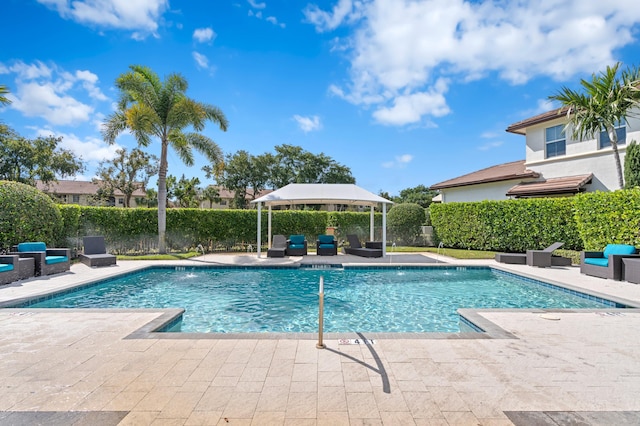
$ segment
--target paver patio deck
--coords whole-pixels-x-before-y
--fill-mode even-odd
[[[313,339],[260,339],[126,338],[161,314],[161,310],[100,311],[1,309],[0,320],[0,424],[41,424],[206,425],[227,424],[284,425],[468,425],[561,424],[579,420],[586,424],[637,424],[640,419],[640,310],[635,309],[553,313],[559,320],[547,320],[540,311],[483,311],[479,314],[516,337],[497,339],[378,339],[374,345],[347,345],[325,338],[326,350],[317,350]],[[423,260],[463,264],[484,264],[581,288],[640,303],[640,285],[582,276],[577,268],[534,268],[521,265],[500,266],[493,261],[461,261],[433,255]],[[118,266],[93,270],[82,264],[73,265],[69,273],[28,280],[0,288],[0,302],[23,297],[143,267],[150,263],[118,261]],[[253,256],[207,255],[204,262],[224,264],[257,264],[295,262],[301,259],[257,259]],[[422,255],[393,255],[392,263],[420,263]],[[334,263],[367,262],[349,255],[330,259]],[[304,262],[325,260],[308,255]],[[197,264],[198,260],[165,263]]]

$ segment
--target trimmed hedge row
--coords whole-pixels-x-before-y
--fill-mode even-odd
[[[543,198],[539,199],[492,201],[461,203],[433,204],[429,207],[436,239],[448,247],[482,250],[521,252],[531,249],[541,249],[557,241],[563,241],[565,249],[580,250],[583,246],[574,216],[574,198]]]

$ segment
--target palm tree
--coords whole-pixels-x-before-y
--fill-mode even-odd
[[[108,143],[114,143],[117,136],[126,129],[130,130],[140,146],[149,146],[152,137],[158,138],[161,143],[160,163],[158,177],[158,249],[160,253],[166,253],[165,237],[166,231],[166,182],[168,166],[167,159],[168,146],[171,146],[186,165],[190,166],[194,164],[193,149],[198,151],[215,165],[224,160],[221,150],[213,140],[201,134],[207,120],[214,122],[225,132],[228,127],[228,122],[223,112],[217,107],[196,101],[186,96],[187,82],[180,74],[170,74],[162,83],[157,74],[148,67],[133,65],[130,71],[119,76],[116,81],[116,86],[121,92],[118,109],[104,121],[103,136]],[[186,127],[194,128],[194,132],[183,132]]]
[[[7,105],[11,103],[11,100],[9,99],[5,96],[4,95],[9,93],[9,89],[4,85],[0,85],[0,105]]]
[[[559,101],[563,106],[558,113],[566,113],[572,128],[572,138],[580,140],[593,138],[599,133],[604,131],[608,133],[614,155],[620,188],[624,186],[622,168],[618,148],[618,140],[616,128],[622,121],[627,124],[627,117],[633,115],[632,108],[638,105],[640,98],[638,88],[640,81],[640,70],[635,67],[622,71],[620,77],[618,77],[619,62],[612,67],[607,66],[607,70],[598,75],[592,74],[591,82],[583,79],[580,83],[584,89],[585,93],[580,93],[564,86],[556,95],[548,97],[552,100]]]

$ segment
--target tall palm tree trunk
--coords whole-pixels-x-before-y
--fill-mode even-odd
[[[158,250],[160,254],[166,254],[166,218],[167,196],[167,192],[166,181],[168,165],[167,160],[167,155],[168,141],[165,139],[162,140],[161,156],[158,179]]]
[[[607,129],[614,156],[618,178],[619,185],[619,189],[624,188],[624,184],[622,167],[619,153],[618,148],[618,140],[617,133],[615,128],[612,127]]]

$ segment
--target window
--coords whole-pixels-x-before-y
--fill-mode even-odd
[[[549,158],[566,154],[566,140],[564,128],[564,125],[559,125],[553,127],[547,128],[545,132],[546,152],[546,158]]]
[[[223,206],[227,205],[227,201],[225,200],[221,200],[220,203],[221,206]]]
[[[626,126],[624,122],[625,121],[616,123],[615,129],[617,136],[618,141],[618,145],[625,144],[626,140]],[[599,149],[607,148],[611,146],[610,138],[609,137],[608,132],[605,131],[600,133],[599,140]]]
[[[72,195],[72,202],[76,204],[78,204],[80,200],[80,196],[78,195]]]
[[[124,198],[118,198],[118,204],[123,205],[124,203]]]

